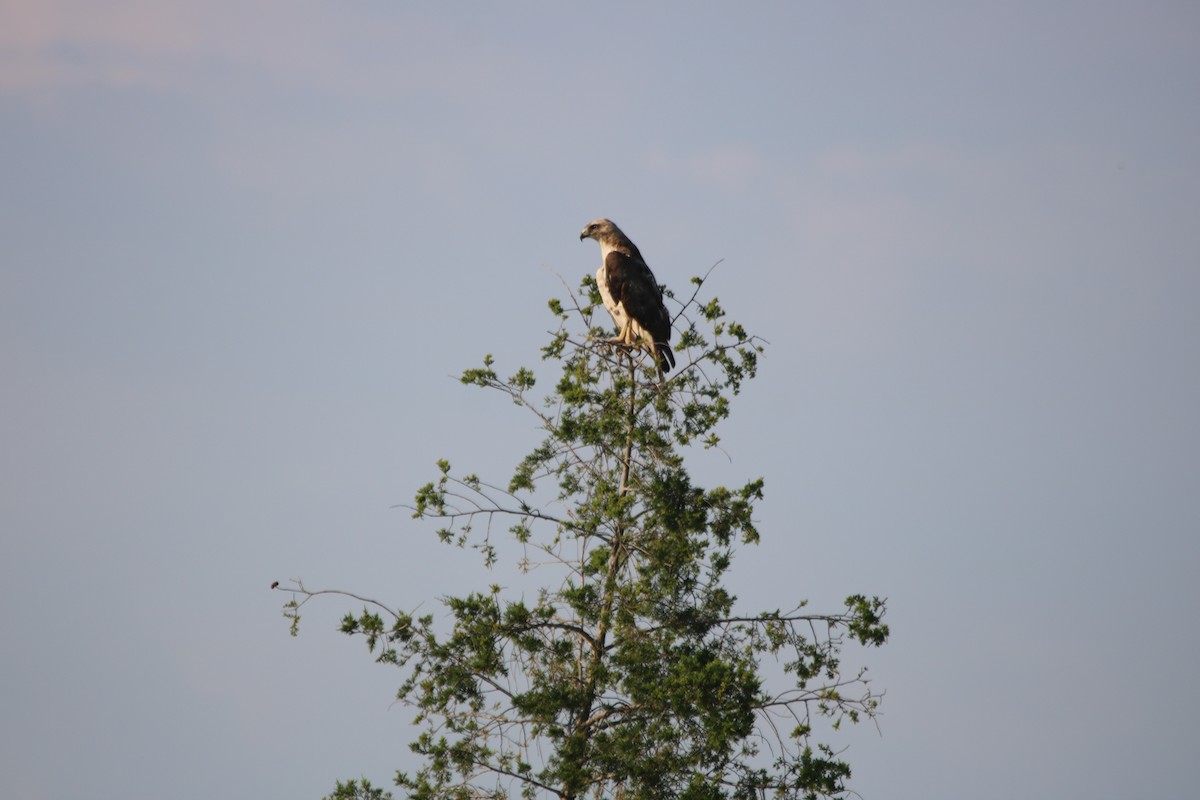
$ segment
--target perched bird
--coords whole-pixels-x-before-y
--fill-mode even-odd
[[[671,320],[662,300],[662,290],[636,246],[612,221],[602,218],[589,223],[580,234],[580,240],[588,238],[596,240],[601,247],[602,263],[596,274],[596,279],[603,302],[617,327],[618,335],[605,341],[623,346],[644,349],[655,357],[659,379],[675,365],[675,359],[669,344],[671,336]]]

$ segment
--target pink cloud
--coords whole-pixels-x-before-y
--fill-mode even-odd
[[[0,14],[0,91],[37,92],[71,86],[146,86],[169,87],[185,81],[197,64],[216,62],[250,64],[274,73],[293,73],[315,81],[323,75],[338,74],[339,23],[324,16],[319,6],[306,7],[277,0],[260,0],[245,4],[165,3],[148,0],[118,0],[101,4],[82,0],[7,0]]]
[[[162,61],[195,52],[204,45],[204,33],[193,10],[179,4],[160,4],[145,0],[125,0],[115,3],[99,4],[69,0],[16,0],[7,4],[0,30],[0,88],[11,91],[34,90],[69,85],[162,83]]]

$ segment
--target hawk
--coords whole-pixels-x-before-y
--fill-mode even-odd
[[[676,364],[669,342],[671,337],[671,321],[662,299],[662,290],[636,246],[612,221],[602,218],[589,223],[580,234],[580,239],[593,238],[601,247],[602,263],[596,274],[596,281],[604,304],[617,326],[618,336],[605,341],[627,347],[642,348],[654,355],[660,378]]]

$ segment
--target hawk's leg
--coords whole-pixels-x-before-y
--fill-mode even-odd
[[[606,338],[597,340],[602,344],[610,345],[624,351],[630,351],[636,348],[635,346],[628,343],[620,337],[615,337],[611,338]]]
[[[618,336],[601,340],[602,342],[615,345],[625,349],[632,349],[637,347],[638,343],[632,329],[632,325],[627,321],[621,328]]]

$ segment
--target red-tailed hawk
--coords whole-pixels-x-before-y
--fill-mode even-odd
[[[607,219],[599,219],[588,224],[580,235],[580,239],[593,238],[601,247],[602,263],[596,274],[596,279],[603,302],[617,326],[618,336],[605,341],[627,347],[642,348],[654,355],[660,378],[676,364],[669,344],[671,336],[671,321],[662,299],[662,290],[636,246],[614,223]]]

